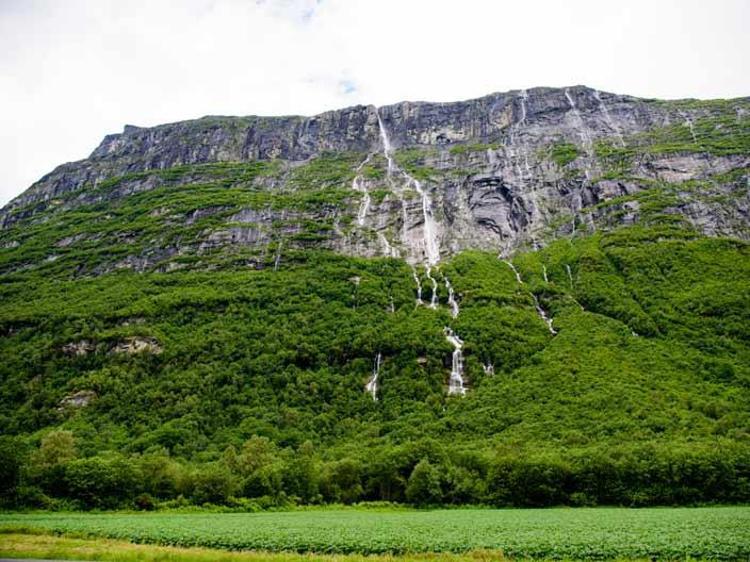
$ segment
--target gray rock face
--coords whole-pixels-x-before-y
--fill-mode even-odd
[[[59,166],[0,211],[0,224],[6,232],[21,221],[45,221],[48,214],[116,200],[163,187],[163,181],[148,172],[216,162],[278,162],[277,174],[254,180],[251,188],[271,193],[299,192],[307,186],[295,179],[295,171],[322,155],[332,153],[358,154],[346,178],[337,178],[335,187],[352,191],[349,200],[312,211],[268,205],[210,206],[174,216],[168,207],[153,208],[149,215],[168,224],[190,225],[212,216],[224,216],[224,225],[213,224],[196,239],[161,245],[120,261],[117,267],[148,268],[177,254],[206,252],[227,246],[253,247],[265,253],[274,241],[298,246],[304,221],[332,221],[332,227],[316,233],[315,244],[349,254],[402,256],[413,263],[425,263],[430,240],[435,243],[442,258],[466,248],[481,248],[507,254],[520,247],[542,244],[556,237],[647,220],[654,211],[654,196],[664,197],[658,213],[677,215],[707,234],[748,238],[749,100],[662,102],[606,93],[578,86],[562,89],[543,88],[494,94],[474,100],[452,103],[405,102],[385,107],[359,106],[310,117],[212,117],[149,128],[126,126],[122,134],[108,135],[87,160]],[[64,248],[86,239],[82,234],[59,238],[57,246]],[[96,189],[113,176],[123,178],[108,190]],[[14,248],[18,241],[1,239],[3,247]],[[390,142],[392,153],[387,155],[384,138]],[[645,193],[654,195],[644,207]]]

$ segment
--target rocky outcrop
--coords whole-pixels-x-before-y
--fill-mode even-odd
[[[64,397],[60,402],[60,410],[84,408],[89,405],[96,397],[96,393],[92,391],[79,391],[71,395]]]
[[[142,353],[159,354],[163,351],[156,338],[148,337],[135,336],[126,338],[115,345],[111,350],[115,353],[120,353],[132,355]]]

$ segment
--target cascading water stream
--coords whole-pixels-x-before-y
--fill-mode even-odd
[[[518,124],[519,128],[520,127],[526,124],[527,110],[526,105],[526,101],[528,98],[528,93],[525,89],[521,91],[521,98],[520,96],[522,114]],[[525,144],[523,145],[524,149],[523,152],[526,171],[531,178],[532,174],[528,159],[528,150]]]
[[[387,161],[387,176],[391,177],[398,172],[405,179],[407,184],[414,187],[421,198],[421,203],[423,219],[423,260],[429,268],[435,265],[440,261],[440,251],[437,232],[437,226],[433,215],[431,198],[420,182],[410,175],[404,170],[398,167],[392,154],[393,150],[387,130],[378,111],[377,116],[383,150]]]
[[[447,340],[454,348],[452,356],[452,363],[451,372],[449,380],[448,394],[451,395],[457,394],[462,396],[466,394],[466,389],[464,384],[463,371],[463,353],[462,355],[463,341],[449,327],[445,327],[444,332]]]
[[[412,275],[416,285],[417,291],[417,297],[416,302],[417,306],[423,304],[422,293],[422,286],[418,275],[415,267],[411,265]]]
[[[506,260],[501,260],[508,265],[515,275],[516,279],[519,284],[523,284],[523,281],[520,275],[520,274],[515,267],[510,261]]]
[[[537,297],[534,293],[531,293],[534,301],[536,310],[538,314],[541,318],[546,324],[550,333],[555,336],[557,333],[553,326],[553,319],[549,317],[541,306]]]
[[[378,352],[375,359],[374,363],[371,377],[367,383],[365,389],[369,393],[370,393],[374,401],[377,401],[378,379],[382,360],[382,356],[380,352]]]
[[[281,253],[283,242],[283,240],[280,240],[277,246],[277,250],[274,262],[274,271],[278,271],[278,268],[280,263],[281,257]]]
[[[437,309],[438,303],[438,297],[437,293],[438,285],[436,280],[431,274],[431,268],[427,265],[425,272],[426,277],[430,280],[432,288],[432,292],[429,306],[433,309]]]
[[[384,155],[387,161],[387,175],[390,181],[395,173],[399,173],[404,179],[408,185],[413,187],[420,196],[423,222],[422,230],[423,248],[421,259],[425,267],[425,276],[430,280],[432,287],[432,293],[430,301],[430,308],[436,309],[438,305],[438,284],[432,273],[432,268],[440,262],[440,250],[437,224],[434,218],[431,199],[429,194],[419,181],[397,166],[392,154],[392,147],[388,133],[378,110],[376,109],[378,124]],[[447,339],[454,348],[448,393],[464,395],[466,391],[464,384],[463,373],[464,368],[462,350],[463,342],[448,326],[444,330]],[[422,287],[415,268],[412,264],[412,273],[417,289],[417,305],[423,304],[422,295]],[[452,289],[449,289],[449,301],[454,319],[458,314],[458,305],[455,300]],[[404,229],[401,239],[406,240],[405,232],[408,216],[405,203],[402,198],[402,206]]]

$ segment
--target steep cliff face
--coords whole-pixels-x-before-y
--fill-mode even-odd
[[[0,266],[5,272],[57,262],[75,267],[77,273],[100,272],[119,267],[169,269],[210,263],[210,256],[226,250],[259,267],[277,265],[284,251],[316,247],[353,255],[403,257],[413,264],[430,264],[466,248],[481,248],[507,255],[519,248],[543,245],[556,238],[635,222],[682,221],[707,234],[749,237],[750,100],[663,102],[610,94],[579,86],[562,89],[543,88],[494,94],[475,100],[453,103],[401,103],[387,107],[359,106],[312,117],[212,117],[149,128],[127,126],[122,134],[108,135],[88,159],[60,166],[0,211]]]

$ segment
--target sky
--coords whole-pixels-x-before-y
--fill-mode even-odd
[[[359,104],[384,105],[404,100],[452,101],[521,88],[583,84],[605,91],[657,98],[726,98],[750,95],[750,0],[88,0],[0,0],[0,206],[59,164],[87,157],[107,133],[120,132],[125,124],[146,126],[209,115],[263,115],[308,114]]]

